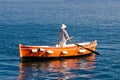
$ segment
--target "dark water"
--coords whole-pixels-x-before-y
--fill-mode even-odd
[[[0,0],[0,79],[3,80],[56,80],[60,79],[67,80],[120,80],[120,39],[120,1],[118,0]],[[20,64],[19,52],[18,45],[20,43],[27,45],[53,45],[57,43],[58,41],[58,33],[60,29],[61,23],[65,23],[68,27],[67,28],[69,34],[75,38],[71,39],[75,42],[78,42],[91,41],[95,39],[98,40],[97,51],[102,55],[96,57],[94,61],[89,61],[76,59],[64,60],[60,60],[44,62],[40,62],[24,64],[24,65]]]

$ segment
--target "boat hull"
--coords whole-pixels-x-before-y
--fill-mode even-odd
[[[43,61],[56,60],[69,59],[82,58],[92,57],[95,58],[95,55],[93,53],[89,53],[89,54],[84,55],[70,56],[56,57],[22,57],[20,58],[20,62],[32,62]]]
[[[80,46],[73,44],[68,45],[64,47],[48,46],[28,46],[20,44],[19,43],[19,47],[20,57],[21,61],[28,60],[28,61],[31,60],[39,60],[37,59],[42,60],[45,59],[43,60],[51,59],[66,58],[71,58],[82,57],[86,57],[92,55],[91,51],[84,49],[87,48],[91,50],[95,51],[96,45],[97,45],[97,41],[95,39],[93,42],[89,43],[80,43],[81,46]],[[86,48],[83,48],[84,46]],[[82,45],[83,47],[81,47]]]

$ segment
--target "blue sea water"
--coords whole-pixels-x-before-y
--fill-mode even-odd
[[[120,80],[120,25],[120,1],[118,0],[0,0],[0,80]],[[74,36],[72,39],[75,42],[86,42],[91,41],[96,39],[98,41],[98,45],[97,46],[96,51],[100,53],[102,55],[96,56],[96,57],[94,61],[89,61],[76,59],[64,60],[58,60],[54,61],[30,63],[22,65],[20,62],[18,44],[33,45],[54,45],[59,42],[57,41],[59,40],[58,33],[60,29],[62,23],[66,24],[69,35]]]

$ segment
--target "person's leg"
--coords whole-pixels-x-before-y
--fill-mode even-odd
[[[61,42],[60,43],[60,47],[63,47],[63,44],[65,43]]]
[[[64,41],[60,42],[60,47],[62,47],[66,45],[66,41],[62,42]]]

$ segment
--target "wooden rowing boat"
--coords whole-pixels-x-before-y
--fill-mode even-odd
[[[59,47],[59,45],[53,46],[31,46],[19,44],[19,48],[20,56],[21,60],[26,59],[30,60],[33,59],[31,60],[40,59],[49,59],[62,58],[66,58],[79,57],[91,55],[93,53],[89,50],[95,51],[97,43],[97,40],[92,41],[94,42],[87,42],[81,43],[77,43],[77,45],[75,44],[68,44],[63,47]]]

